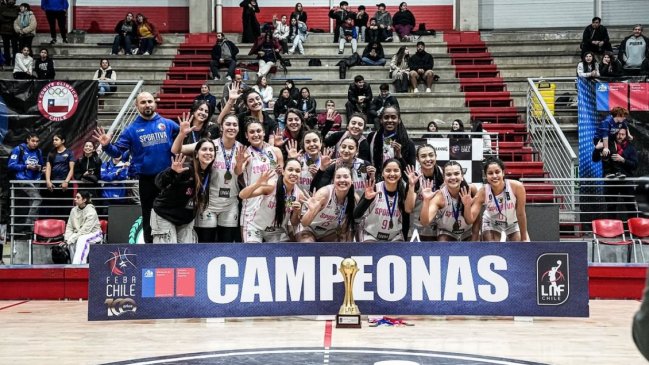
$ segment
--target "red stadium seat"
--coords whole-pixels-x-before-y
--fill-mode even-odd
[[[34,237],[29,243],[29,263],[33,264],[33,245],[47,245],[52,246],[64,243],[63,237],[66,229],[66,223],[64,220],[56,219],[44,219],[40,220],[36,220],[34,224]]]
[[[601,264],[601,256],[599,246],[601,244],[616,246],[631,246],[636,263],[637,259],[634,242],[633,240],[626,240],[623,223],[621,220],[611,219],[598,219],[592,221],[593,235],[594,250],[596,249],[598,260]]]
[[[627,223],[629,230],[631,240],[635,241],[639,245],[643,262],[646,262],[645,257],[642,246],[644,244],[649,244],[649,218],[630,218]]]
[[[108,241],[106,239],[107,237],[108,221],[104,219],[100,219],[99,221],[103,235],[103,241],[104,243]]]

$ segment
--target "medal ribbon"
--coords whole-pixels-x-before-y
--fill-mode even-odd
[[[346,210],[347,206],[347,201],[345,201],[345,203],[339,213],[338,216],[337,221],[338,219],[338,227],[342,227],[342,224],[343,218],[345,215]],[[334,199],[336,199],[335,196],[335,192],[334,195]]]
[[[392,202],[392,208],[390,203],[388,194],[384,183],[383,187],[383,191],[385,196],[387,208],[389,213],[391,223],[393,221],[393,217],[394,213],[397,203],[398,194],[395,194],[395,196]]]
[[[225,161],[226,171],[229,172],[231,167],[231,163],[236,145],[236,142],[232,149],[229,156],[226,154],[226,150],[224,146],[223,141],[222,139],[219,139],[220,145],[223,152],[223,156]]]
[[[209,183],[210,177],[210,175],[209,175],[205,177],[202,184],[202,192],[203,194],[206,190]]]
[[[453,204],[453,199],[451,196],[451,199],[450,204],[451,202],[453,216],[455,220],[455,222],[459,224],[458,220],[460,211],[460,207],[461,203],[462,202],[458,201],[457,205]]]
[[[492,192],[492,196],[495,204],[500,215],[504,214],[502,212],[503,208],[506,211],[506,198],[504,198],[504,204],[502,209],[500,206],[498,200],[496,196],[493,192],[493,189]],[[506,197],[507,193],[507,188],[505,184],[504,194],[505,193],[503,196]]]

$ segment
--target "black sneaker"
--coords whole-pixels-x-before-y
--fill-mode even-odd
[[[68,38],[64,38],[63,41],[63,43],[67,43],[66,44],[70,42],[66,39]]]
[[[344,51],[340,50],[339,49],[338,54],[343,54],[343,52]]]
[[[56,39],[52,39],[50,42],[50,45],[53,45],[57,43]]]

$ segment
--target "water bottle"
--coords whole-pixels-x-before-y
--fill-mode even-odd
[[[244,70],[243,76],[243,80],[245,81],[249,80],[249,78],[247,70]]]

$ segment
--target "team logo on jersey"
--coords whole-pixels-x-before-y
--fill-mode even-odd
[[[69,83],[61,81],[53,81],[44,86],[39,92],[37,104],[41,115],[51,121],[63,121],[73,116],[76,111],[79,104],[79,97],[77,92]]]
[[[537,304],[542,305],[561,305],[569,298],[569,256],[565,253],[547,253],[540,256],[537,260]]]
[[[165,131],[166,129],[166,127],[164,123],[159,123],[157,126],[157,128],[161,131]]]

